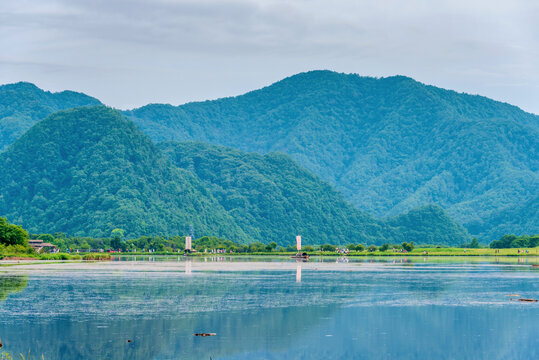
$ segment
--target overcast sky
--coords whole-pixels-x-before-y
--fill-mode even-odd
[[[29,80],[45,90],[57,91],[67,89],[85,92],[114,107],[126,109],[154,102],[177,104],[240,94],[266,85],[299,72],[315,69],[325,69],[371,76],[407,75],[425,83],[464,92],[483,95],[515,105],[539,115],[539,0],[377,0],[373,1],[351,0],[192,0],[0,0],[0,84]]]

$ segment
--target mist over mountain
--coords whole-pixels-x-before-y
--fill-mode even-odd
[[[313,71],[292,76],[265,88],[236,97],[175,106],[152,104],[125,113],[156,141],[171,140],[194,140],[262,153],[281,152],[288,154],[306,168],[332,184],[359,208],[377,216],[393,216],[426,204],[436,203],[445,208],[451,216],[485,241],[498,237],[504,233],[535,233],[539,231],[537,192],[539,185],[539,117],[510,105],[479,96],[469,95],[425,85],[403,76],[398,76],[379,79],[324,71]]]
[[[5,85],[0,86],[0,152],[13,142],[38,121],[41,120],[50,114],[57,111],[75,107],[98,105],[102,103],[99,100],[78,92],[69,91],[65,91],[54,93],[43,91],[33,84],[24,82]]]

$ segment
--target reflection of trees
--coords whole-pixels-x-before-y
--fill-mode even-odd
[[[12,352],[28,351],[29,346],[36,355],[43,353],[47,359],[210,359],[302,358],[322,359],[353,358],[361,353],[366,358],[416,358],[426,354],[431,358],[497,358],[496,352],[503,339],[508,339],[503,349],[506,358],[524,358],[534,340],[534,323],[529,321],[534,308],[527,305],[509,303],[509,307],[473,306],[447,306],[447,302],[454,305],[476,301],[478,286],[470,280],[474,272],[460,271],[439,276],[435,273],[400,269],[389,271],[357,273],[347,272],[303,271],[301,284],[296,282],[295,269],[288,271],[233,272],[204,274],[196,271],[189,276],[175,272],[99,275],[70,272],[53,276],[36,276],[31,279],[32,284],[24,293],[0,304],[0,337]],[[481,282],[485,294],[498,293],[507,286],[515,287],[513,276]],[[216,337],[200,338],[192,336],[196,332],[216,332]],[[492,301],[490,295],[480,301]],[[527,289],[521,284],[517,290]]]
[[[32,289],[15,303],[7,302],[0,309],[0,318],[9,319],[0,322],[0,336],[13,352],[26,351],[30,347],[35,354],[44,354],[46,359],[156,359],[162,358],[200,359],[217,358],[243,351],[252,351],[258,348],[260,339],[266,335],[281,339],[271,346],[278,350],[292,345],[295,336],[307,328],[316,326],[322,318],[331,316],[337,306],[316,306],[335,302],[343,295],[339,285],[324,282],[313,286],[295,283],[295,271],[270,273],[266,272],[246,274],[234,273],[186,276],[175,274],[168,276],[137,275],[133,277],[111,276],[88,276],[80,275],[32,278]],[[210,338],[197,338],[192,335],[196,332],[216,332],[218,336]]]
[[[15,293],[21,292],[27,286],[28,282],[28,275],[6,275],[2,274],[0,277],[0,301],[6,300],[9,295]]]
[[[27,349],[30,341],[33,353],[43,354],[46,359],[131,359],[135,360],[164,359],[214,359],[243,352],[255,351],[261,346],[269,350],[281,351],[291,346],[306,328],[316,327],[320,319],[332,316],[336,307],[290,307],[258,310],[188,314],[173,319],[160,317],[156,319],[92,319],[79,322],[80,318],[56,318],[50,321],[45,320],[36,323],[22,322],[16,326],[0,324],[0,334],[5,334],[2,339],[14,351]],[[194,337],[193,333],[201,331],[215,332],[218,336],[205,338]],[[271,337],[278,340],[261,344],[259,340]],[[133,343],[126,343],[129,338]]]
[[[149,316],[175,316],[182,314],[201,312],[242,310],[294,306],[322,305],[342,302],[355,297],[356,293],[350,287],[352,279],[345,281],[324,281],[325,276],[330,277],[327,273],[308,272],[303,274],[303,284],[296,283],[295,270],[290,271],[258,272],[250,272],[248,276],[239,272],[213,273],[209,275],[198,273],[188,276],[176,273],[166,274],[146,274],[123,276],[101,276],[78,274],[73,274],[54,277],[34,277],[32,291],[19,301],[26,311],[37,316],[45,316],[41,309],[46,308],[50,314],[66,314],[79,311],[89,316],[119,316],[126,317]],[[323,277],[320,281],[312,281],[317,276]],[[4,309],[0,308],[0,317]],[[351,275],[345,275],[346,280]]]

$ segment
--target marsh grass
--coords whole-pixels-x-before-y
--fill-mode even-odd
[[[13,357],[14,356],[7,352],[2,350],[3,349],[3,345],[0,338],[0,360],[34,360],[38,359],[45,360],[45,358],[43,354],[42,354],[40,358],[36,358],[34,355],[33,357],[29,348],[28,353],[25,357],[25,355],[21,353],[17,356]]]
[[[107,253],[92,253],[88,254],[84,254],[86,255],[82,256],[82,260],[87,261],[100,261],[111,260],[111,255]]]

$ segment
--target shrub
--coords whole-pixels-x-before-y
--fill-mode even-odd
[[[337,247],[335,245],[329,244],[324,244],[319,246],[321,251],[333,252],[335,251]]]
[[[379,251],[384,252],[382,251],[387,251],[389,248],[390,247],[389,244],[386,243],[379,247]]]
[[[20,245],[24,246],[28,245],[28,233],[20,226],[15,225],[8,223],[7,218],[0,218],[0,244],[11,245]]]
[[[89,260],[97,260],[101,261],[106,260],[110,260],[111,258],[110,254],[102,253],[103,254],[100,253],[96,254],[87,254],[82,257],[82,260],[88,261]]]

